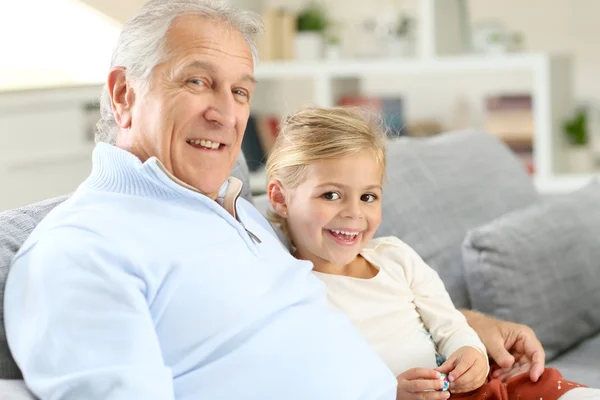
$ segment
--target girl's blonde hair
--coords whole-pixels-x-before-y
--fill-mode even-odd
[[[301,184],[306,177],[306,169],[308,165],[321,160],[336,158],[355,154],[365,150],[372,152],[374,158],[385,172],[385,152],[386,130],[381,120],[376,113],[361,108],[351,107],[337,107],[327,108],[307,107],[284,118],[280,128],[280,132],[269,154],[266,166],[268,181],[277,180],[285,188],[294,188]],[[271,210],[267,216],[271,222],[278,225],[286,236],[291,240],[286,219]]]

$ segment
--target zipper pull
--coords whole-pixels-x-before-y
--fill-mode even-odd
[[[258,244],[261,244],[262,242],[258,237],[246,228],[244,226],[244,228],[247,233],[252,239],[254,241]]]

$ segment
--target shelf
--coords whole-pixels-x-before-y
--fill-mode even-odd
[[[481,71],[499,71],[530,70],[541,68],[553,58],[563,57],[559,55],[555,56],[542,53],[515,53],[500,55],[472,55],[437,57],[428,59],[406,58],[385,58],[368,60],[352,59],[329,60],[309,62],[289,61],[278,61],[258,63],[255,73],[258,79],[297,78],[313,78],[321,76],[337,78],[378,74],[445,74],[454,72]]]
[[[540,193],[545,195],[562,194],[572,192],[581,188],[588,184],[592,179],[600,179],[600,172],[596,173],[582,174],[568,174],[556,175],[545,178],[534,178],[534,180],[536,187]]]

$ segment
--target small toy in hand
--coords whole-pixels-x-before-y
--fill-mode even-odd
[[[447,391],[449,390],[450,382],[448,378],[447,374],[441,373],[441,375],[440,380],[443,381],[443,387],[438,390],[440,391]]]

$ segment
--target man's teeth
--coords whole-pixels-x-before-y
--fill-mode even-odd
[[[192,140],[194,139],[187,141],[191,144],[197,145],[201,145],[203,147],[210,149],[216,149],[222,144],[218,142],[213,142],[209,140],[203,140],[205,139],[199,140]]]
[[[351,232],[339,230],[330,230],[333,232],[337,234],[343,234],[349,236],[353,236],[353,237],[358,235],[360,233],[358,232]]]

